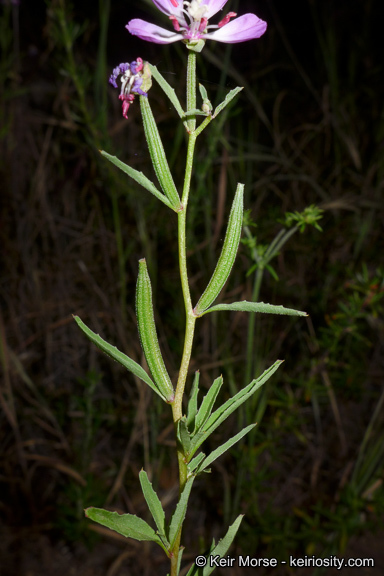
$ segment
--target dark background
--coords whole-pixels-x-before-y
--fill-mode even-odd
[[[284,214],[316,204],[324,211],[320,231],[310,227],[292,237],[263,276],[260,300],[310,312],[308,320],[258,316],[255,331],[255,354],[247,354],[248,316],[239,314],[220,315],[200,321],[190,373],[200,368],[203,389],[223,373],[222,401],[245,384],[245,374],[257,375],[277,358],[286,359],[282,369],[245,410],[212,439],[211,449],[236,433],[240,426],[258,421],[256,432],[226,455],[196,485],[185,527],[186,561],[221,537],[239,512],[246,514],[232,553],[280,559],[308,554],[376,557],[376,569],[361,574],[378,574],[383,568],[382,550],[384,442],[383,398],[384,108],[381,6],[378,1],[251,1],[229,2],[224,11],[253,12],[268,22],[268,32],[259,40],[237,45],[208,43],[198,58],[198,76],[215,105],[237,84],[245,87],[237,102],[200,137],[190,205],[188,239],[191,288],[194,299],[202,292],[217,261],[236,181],[246,183],[246,206],[257,226],[251,228],[260,247],[268,245],[283,226]],[[137,476],[143,466],[150,476],[169,514],[177,497],[177,468],[172,452],[172,429],[169,409],[86,341],[71,318],[76,313],[93,329],[137,361],[142,361],[135,320],[134,298],[139,258],[147,259],[154,291],[157,325],[166,362],[173,381],[177,376],[184,326],[175,244],[176,225],[166,208],[103,161],[97,150],[103,149],[152,176],[137,100],[130,108],[128,122],[122,118],[118,93],[106,81],[115,65],[141,57],[156,65],[184,100],[186,51],[183,45],[158,46],[130,36],[124,26],[134,16],[169,25],[149,1],[77,2],[21,0],[19,5],[4,2],[0,5],[1,83],[0,93],[1,265],[0,558],[1,575],[109,575],[168,573],[161,551],[150,545],[123,540],[85,520],[82,509],[93,504],[148,517]],[[182,184],[185,142],[177,117],[159,88],[154,84],[149,97],[178,187]],[[238,259],[220,301],[251,299],[255,278],[249,245],[241,244]],[[282,567],[267,574],[286,574]]]

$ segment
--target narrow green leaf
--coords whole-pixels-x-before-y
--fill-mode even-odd
[[[218,458],[223,454],[236,443],[252,429],[257,425],[255,424],[251,424],[245,428],[236,435],[230,439],[207,456],[206,458],[198,468],[199,473],[206,469],[209,466]]]
[[[222,311],[238,311],[262,313],[282,315],[301,316],[307,316],[306,312],[294,310],[295,309],[286,308],[280,305],[273,305],[260,302],[254,302],[243,301],[226,304],[221,304],[215,305],[204,311],[201,316],[209,312]]]
[[[187,118],[198,115],[203,116],[207,116],[207,113],[202,110],[198,109],[193,109],[186,112],[184,116]]]
[[[174,89],[170,85],[167,81],[158,70],[156,66],[149,64],[149,67],[153,76],[162,89],[168,97],[171,102],[179,115],[181,119],[186,115],[182,107]]]
[[[203,568],[201,567],[197,567],[196,564],[192,564],[186,576],[202,576],[203,572]],[[215,546],[215,539],[213,539],[212,543],[207,553],[205,554],[204,554],[207,560],[207,564],[209,564],[209,559],[213,550]]]
[[[241,523],[244,515],[239,515],[233,524],[229,527],[227,532],[225,536],[218,543],[211,552],[211,556],[215,556],[217,555],[221,558],[227,553],[237,533]],[[211,567],[209,561],[203,570],[203,576],[208,576],[212,573],[216,566]]]
[[[226,97],[224,101],[216,107],[213,117],[217,117],[217,116],[233,99],[239,92],[243,90],[243,87],[237,87],[229,92]]]
[[[169,543],[166,538],[165,525],[165,515],[160,501],[145,471],[141,470],[139,477],[143,493],[149,509],[151,513],[156,525],[158,529],[158,532],[165,544],[169,547]]]
[[[182,447],[185,456],[188,456],[190,449],[191,442],[191,438],[190,434],[188,430],[186,419],[187,418],[183,417],[178,421],[177,426],[178,438]]]
[[[190,462],[194,462],[195,458],[192,459],[192,457],[196,452],[199,448],[209,436],[211,432],[204,428],[195,433],[191,442],[190,452],[189,455]],[[193,468],[195,469],[198,467],[196,466]],[[195,457],[197,458],[199,455]],[[214,431],[213,429],[212,432]]]
[[[140,340],[150,372],[157,386],[170,404],[174,399],[174,390],[162,357],[156,331],[153,308],[152,297],[152,289],[145,259],[139,260],[139,272],[136,291],[136,311]]]
[[[152,541],[162,545],[161,540],[154,530],[143,519],[131,514],[120,514],[101,509],[91,507],[85,510],[86,516],[92,520],[126,537],[141,541]]]
[[[178,562],[177,568],[177,572],[176,576],[178,576],[180,572],[182,559],[183,553],[185,548],[184,547],[180,547],[179,549]]]
[[[140,95],[140,102],[145,134],[154,169],[162,190],[170,202],[173,209],[177,212],[181,211],[182,207],[178,193],[171,174],[155,119],[154,119],[148,98]]]
[[[200,453],[188,463],[188,473],[190,474],[194,472],[198,467],[205,457],[205,454],[201,452],[202,453]]]
[[[196,451],[201,445],[219,425],[227,419],[230,415],[262,386],[274,373],[283,361],[278,360],[258,378],[253,380],[250,384],[240,391],[234,396],[228,400],[213,413],[205,424],[203,428],[196,433],[193,437],[191,442],[190,459]]]
[[[206,429],[211,429],[214,425],[214,430],[234,411],[259,389],[277,370],[283,362],[282,360],[277,360],[274,364],[264,371],[262,375],[255,379],[247,386],[226,402],[213,413],[206,424]]]
[[[204,311],[210,307],[221,291],[230,273],[237,254],[242,229],[244,185],[238,184],[234,200],[232,206],[223,246],[217,265],[207,287],[198,302],[194,310],[195,316],[201,316]]]
[[[206,88],[200,83],[199,84],[199,89],[202,100],[207,100],[208,98],[208,96]]]
[[[199,430],[203,426],[210,416],[215,402],[218,394],[223,383],[223,379],[221,376],[215,380],[212,385],[209,389],[201,404],[200,408],[196,416],[195,421],[195,431]]]
[[[195,426],[195,417],[197,413],[197,400],[199,389],[199,380],[200,372],[196,370],[190,397],[188,404],[187,413],[187,425],[191,431]]]
[[[93,343],[114,360],[123,366],[129,371],[146,383],[149,386],[165,401],[168,401],[164,395],[141,366],[123,353],[118,350],[118,349],[102,339],[99,335],[93,332],[83,323],[79,317],[74,316],[74,319],[80,328]]]
[[[222,558],[226,554],[232,543],[236,535],[244,515],[239,515],[233,524],[229,528],[224,538],[220,540],[216,546],[212,546],[207,556],[207,562],[205,566],[200,568],[193,564],[188,572],[186,576],[209,576],[214,570],[216,566],[215,565],[211,566],[209,559],[211,557],[217,557]]]
[[[274,279],[275,281],[279,281],[279,278],[276,272],[273,267],[269,264],[265,264],[265,268],[269,271],[271,275]]]
[[[111,155],[101,150],[102,157],[103,156],[142,186],[155,196],[166,205],[170,208],[174,210],[172,204],[167,197],[162,194],[156,187],[143,173],[136,170],[127,165],[121,161],[115,156],[111,156]]]
[[[188,502],[193,482],[195,477],[191,476],[187,481],[184,488],[171,520],[169,528],[169,535],[170,549],[172,550],[174,544],[177,536],[181,528],[185,518]]]
[[[250,276],[255,270],[259,268],[259,264],[257,263],[255,263],[255,264],[250,267],[252,268],[249,268],[246,274],[246,277]]]

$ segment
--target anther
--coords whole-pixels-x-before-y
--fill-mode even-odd
[[[232,18],[236,17],[238,13],[230,12],[218,23],[218,27],[220,28],[227,24],[230,20]]]
[[[179,32],[180,30],[180,25],[177,19],[174,15],[170,15],[169,18],[172,22],[173,26],[175,30],[175,31]]]

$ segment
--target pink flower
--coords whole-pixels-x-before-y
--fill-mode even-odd
[[[160,44],[166,44],[181,40],[189,42],[197,42],[201,40],[210,39],[226,43],[236,43],[258,38],[266,32],[267,24],[254,14],[248,13],[236,18],[236,13],[230,12],[216,25],[209,24],[209,19],[222,9],[228,0],[192,0],[188,1],[178,0],[152,0],[156,7],[168,16],[172,23],[174,30],[172,31],[163,28],[140,19],[132,19],[126,27],[130,33],[144,40]]]

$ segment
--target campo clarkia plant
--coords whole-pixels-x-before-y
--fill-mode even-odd
[[[207,39],[231,43],[259,38],[266,30],[267,24],[253,14],[238,16],[233,12],[228,12],[216,25],[209,22],[226,4],[226,0],[152,0],[157,8],[169,17],[172,31],[138,19],[131,20],[127,26],[128,31],[144,40],[161,44],[183,41],[188,51],[186,108],[184,109],[174,90],[155,67],[139,58],[129,63],[122,63],[114,69],[109,81],[116,89],[119,76],[121,85],[120,97],[123,116],[127,118],[128,110],[135,97],[139,97],[145,135],[159,187],[144,175],[104,151],[102,155],[157,198],[174,213],[178,221],[178,249],[181,287],[185,306],[185,339],[177,382],[172,382],[162,357],[155,324],[151,283],[145,259],[140,259],[136,293],[136,310],[139,336],[150,374],[143,367],[93,332],[76,316],[75,321],[91,341],[107,354],[144,382],[170,406],[173,417],[179,473],[179,497],[173,515],[167,520],[161,503],[145,471],[140,472],[139,477],[143,493],[154,522],[154,527],[135,515],[118,513],[91,507],[86,510],[87,517],[127,537],[142,541],[153,541],[161,547],[170,560],[170,576],[177,576],[180,571],[183,548],[181,544],[182,529],[192,485],[197,476],[208,471],[211,464],[252,429],[256,424],[250,424],[208,455],[201,450],[204,441],[238,408],[248,399],[271,377],[281,364],[279,360],[222,405],[213,409],[223,381],[222,377],[217,378],[199,404],[199,371],[195,375],[188,402],[183,406],[184,392],[189,368],[196,321],[205,314],[221,311],[238,311],[305,316],[304,312],[264,303],[243,301],[214,305],[230,273],[238,250],[243,224],[243,209],[244,184],[238,183],[234,198],[221,253],[206,289],[196,301],[192,298],[187,270],[186,223],[189,196],[191,189],[195,145],[198,137],[242,89],[238,87],[229,92],[223,102],[214,109],[203,86],[199,85],[202,102],[201,108],[196,107],[196,59]],[[150,104],[152,78],[170,99],[185,128],[187,137],[186,165],[183,187],[179,190],[171,173]],[[207,576],[216,568],[208,560],[208,556],[223,557],[231,545],[242,520],[241,514],[229,528],[225,536],[217,544],[213,542],[206,557],[199,556],[199,563],[193,563],[188,572],[188,576],[199,574]],[[203,120],[197,125],[199,116]]]

